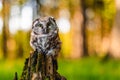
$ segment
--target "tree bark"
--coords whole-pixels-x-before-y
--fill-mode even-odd
[[[57,59],[55,60],[52,56],[48,57],[46,55],[38,53],[39,52],[35,51],[34,52],[30,54],[30,57],[26,59],[22,74],[21,79],[19,80],[47,80],[45,79],[50,80],[66,80],[66,78],[60,75],[57,71],[58,67],[57,63]]]

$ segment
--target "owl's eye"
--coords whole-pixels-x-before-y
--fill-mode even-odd
[[[36,24],[36,27],[40,27],[43,28],[43,25],[41,24]]]
[[[51,29],[52,27],[52,25],[49,25],[48,28]]]

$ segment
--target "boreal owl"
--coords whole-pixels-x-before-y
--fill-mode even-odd
[[[50,55],[55,56],[57,56],[61,48],[61,42],[59,37],[58,32],[59,31],[55,20],[53,17],[40,17],[33,21],[31,35],[30,44],[33,49],[39,53],[40,53],[50,56]]]

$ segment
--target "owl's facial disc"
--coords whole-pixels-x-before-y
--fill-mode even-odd
[[[39,22],[35,22],[37,23],[34,23],[33,27],[34,25],[33,30],[33,32],[37,35],[43,34],[42,33],[42,28],[43,28],[42,24],[39,23]]]
[[[43,34],[42,33],[42,29],[38,27],[34,27],[34,28],[33,32],[37,35]]]
[[[58,28],[54,19],[55,18],[49,17],[47,18],[42,18],[44,19],[40,18],[36,19],[33,23],[33,24],[32,28],[34,33],[37,35],[45,35],[53,33],[54,31],[58,31]]]
[[[37,24],[36,24],[35,28],[36,26],[36,31],[38,35],[46,34],[50,33],[48,31],[48,28],[46,27],[47,26],[42,23],[39,23]]]

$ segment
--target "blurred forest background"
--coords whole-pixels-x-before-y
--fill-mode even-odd
[[[56,20],[59,28],[59,31],[60,37],[62,41],[62,49],[59,58],[59,72],[64,75],[65,75],[68,80],[120,80],[120,26],[120,0],[0,0],[0,75],[4,76],[0,76],[0,80],[12,80],[14,77],[14,72],[17,71],[20,77],[24,63],[25,58],[29,56],[30,52],[32,49],[29,44],[32,21],[40,16],[51,16],[55,17]]]

